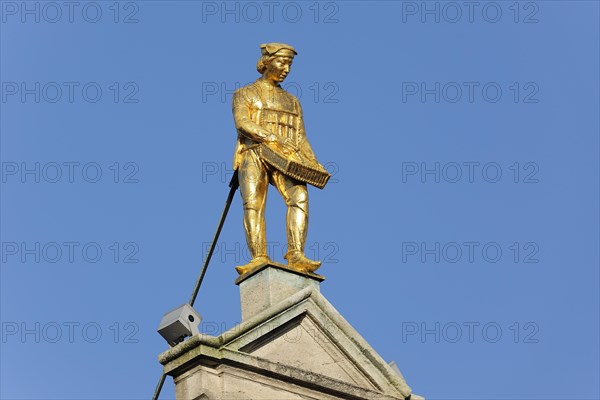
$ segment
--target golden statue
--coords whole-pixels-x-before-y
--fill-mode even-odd
[[[309,216],[307,182],[322,189],[330,176],[323,166],[318,162],[306,137],[301,106],[297,98],[283,89],[280,85],[289,74],[296,51],[292,46],[280,43],[270,43],[260,45],[262,54],[257,64],[257,70],[262,76],[253,83],[239,89],[233,94],[233,114],[238,136],[234,157],[233,168],[238,170],[240,189],[243,203],[246,240],[252,259],[248,264],[236,267],[237,273],[242,274],[271,261],[266,250],[266,226],[264,214],[269,183],[275,186],[283,198],[288,208],[286,217],[288,249],[285,258],[290,268],[303,272],[315,272],[322,262],[308,259],[304,253]]]

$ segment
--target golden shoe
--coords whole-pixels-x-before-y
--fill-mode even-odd
[[[284,257],[288,262],[288,266],[293,269],[302,272],[313,272],[317,270],[321,265],[321,261],[316,261],[308,259],[301,251],[295,250],[287,253]]]
[[[250,262],[244,265],[235,267],[236,271],[241,275],[246,273],[250,271],[255,268],[267,263],[271,262],[271,261],[268,256],[258,256],[250,261]]]

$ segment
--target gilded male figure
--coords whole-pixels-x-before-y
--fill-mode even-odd
[[[237,272],[242,274],[270,260],[267,253],[266,239],[265,209],[268,184],[274,185],[282,196],[287,206],[287,214],[286,218],[288,250],[285,256],[290,268],[304,272],[312,272],[321,266],[321,262],[308,259],[304,253],[308,223],[308,193],[306,184],[283,174],[262,160],[257,152],[257,146],[262,143],[273,144],[300,156],[303,160],[319,165],[305,134],[302,109],[297,98],[283,89],[280,85],[289,74],[296,51],[292,46],[280,43],[268,43],[260,46],[262,54],[257,64],[257,69],[261,76],[253,83],[237,90],[233,96],[233,114],[238,136],[234,159],[233,168],[239,171],[240,192],[243,200],[244,222],[247,243],[252,259],[248,264],[236,267]]]

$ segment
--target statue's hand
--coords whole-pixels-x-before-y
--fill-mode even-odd
[[[278,136],[273,134],[271,134],[266,138],[266,142],[270,144],[276,144],[282,147],[286,146],[285,145],[285,141]]]
[[[284,139],[276,135],[272,134],[268,136],[266,141],[270,144],[274,144],[286,153],[291,152],[295,152],[295,150],[286,139]]]

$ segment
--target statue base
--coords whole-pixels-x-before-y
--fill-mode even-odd
[[[312,287],[314,290],[319,291],[319,283],[326,279],[322,276],[314,273],[299,272],[283,264],[272,262],[263,264],[240,276],[235,280],[235,284],[240,287],[241,305],[242,313],[242,321],[245,321],[307,287]]]

